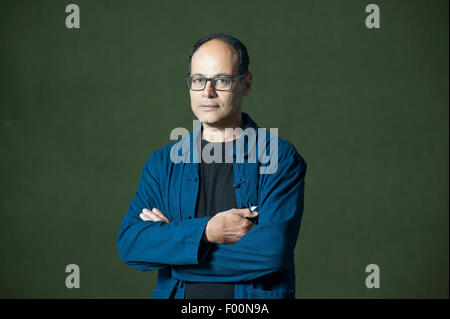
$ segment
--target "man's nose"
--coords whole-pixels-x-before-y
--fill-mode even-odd
[[[203,91],[203,96],[206,97],[213,97],[217,95],[217,93],[212,86],[212,85],[211,81],[207,81],[205,88]]]

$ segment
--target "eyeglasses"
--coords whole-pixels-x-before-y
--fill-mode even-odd
[[[234,77],[224,76],[220,76],[212,78],[209,78],[197,76],[191,76],[187,75],[185,78],[187,83],[188,88],[193,91],[200,91],[204,90],[208,81],[210,81],[213,88],[218,91],[230,91],[232,88],[233,82],[245,76],[248,73],[244,73]]]

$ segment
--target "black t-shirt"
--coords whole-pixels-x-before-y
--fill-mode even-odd
[[[200,184],[195,216],[197,218],[208,216],[213,216],[218,213],[237,207],[234,185],[234,174],[232,158],[228,153],[232,148],[234,141],[220,142],[208,142],[202,138],[201,143],[203,152],[204,147],[211,147],[209,154],[214,157],[211,163],[206,163],[203,155],[200,165],[199,174]],[[186,282],[185,299],[234,299],[234,283],[187,283]],[[204,250],[206,245],[213,245],[203,241],[199,250]],[[221,147],[222,152],[216,153],[214,146]],[[228,158],[228,162],[224,159]]]

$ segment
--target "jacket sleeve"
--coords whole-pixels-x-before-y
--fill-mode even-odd
[[[176,223],[165,207],[161,191],[159,167],[165,162],[158,158],[158,154],[154,153],[150,157],[145,166],[138,184],[137,191],[129,207],[127,214],[123,217],[120,230],[117,239],[118,250],[121,258],[126,264],[143,271],[158,269],[170,265],[177,265],[196,264],[202,259],[199,255],[199,248],[205,228],[209,218],[192,219]],[[172,221],[169,223],[161,222],[143,221],[139,216],[144,207],[151,209],[157,207]]]
[[[258,224],[254,227],[236,243],[231,245],[216,245],[207,256],[205,262],[195,265],[176,266],[173,270],[174,278],[185,281],[202,282],[235,282],[251,280],[285,269],[292,259],[300,227],[304,203],[304,180],[306,172],[306,163],[293,147],[284,159],[280,159],[278,169],[274,174],[269,175],[260,192],[259,204],[257,209],[259,213]]]

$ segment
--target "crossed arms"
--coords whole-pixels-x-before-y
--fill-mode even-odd
[[[178,280],[201,282],[235,282],[255,279],[274,272],[284,269],[292,256],[298,235],[303,210],[304,182],[306,163],[293,149],[280,158],[277,172],[266,176],[259,193],[258,214],[246,209],[234,209],[219,213],[212,217],[196,218],[175,222],[169,211],[165,210],[159,181],[161,177],[157,168],[158,158],[152,155],[143,170],[136,195],[130,205],[128,213],[124,216],[117,240],[120,256],[125,263],[138,269],[145,271],[171,266],[173,276]],[[214,246],[203,256],[198,252],[203,236]],[[254,217],[260,215],[256,226],[245,217]]]

